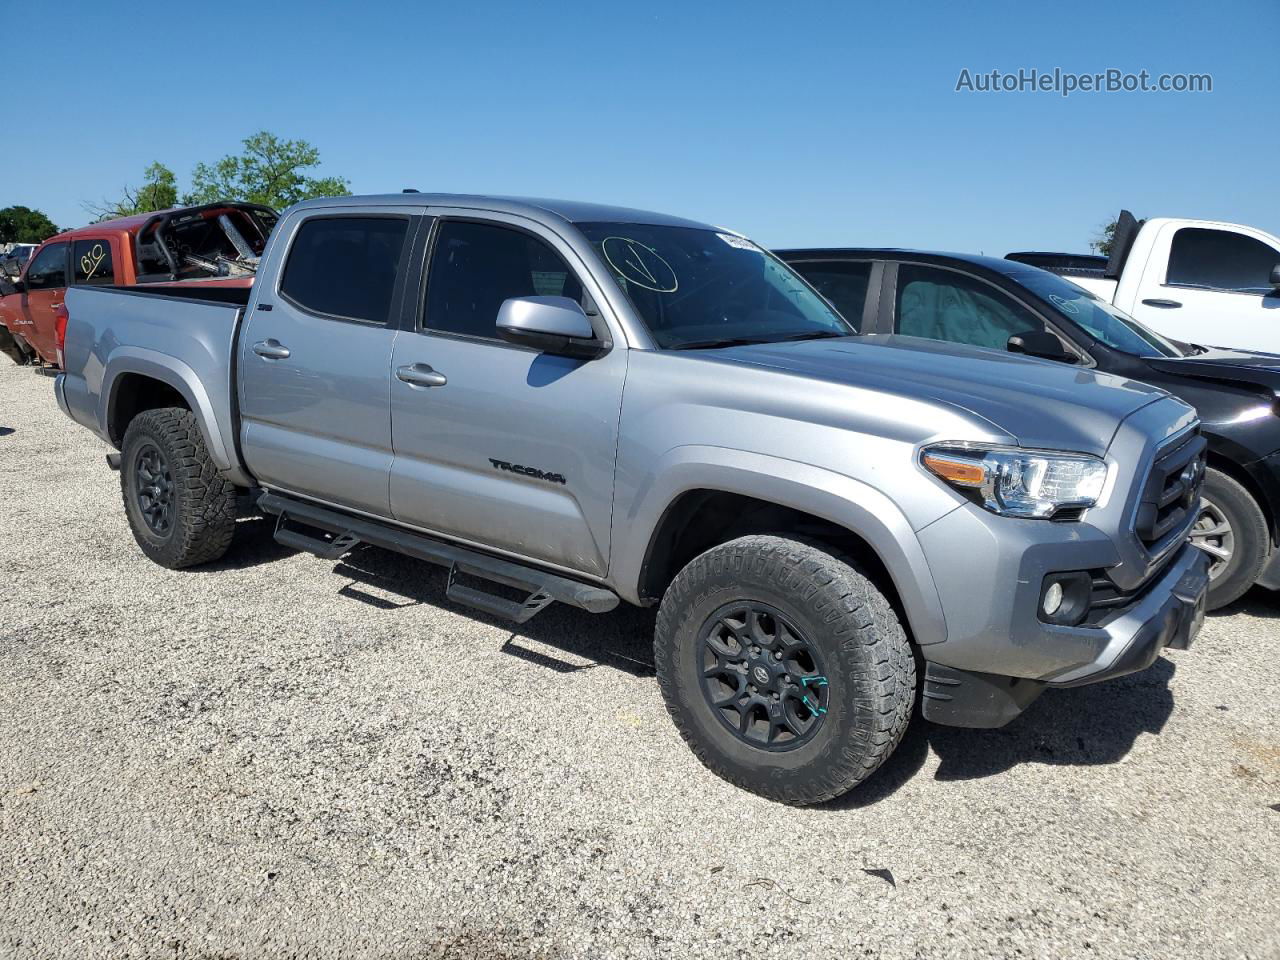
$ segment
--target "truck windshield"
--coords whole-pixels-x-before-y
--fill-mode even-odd
[[[734,234],[706,229],[611,222],[577,224],[600,256],[662,349],[688,349],[854,335],[857,331],[846,322],[787,265],[748,240]]]
[[[1052,273],[1037,269],[1010,273],[1011,278],[1027,288],[1104,345],[1128,354],[1145,357],[1182,357],[1184,351],[1114,306],[1090,292]]]

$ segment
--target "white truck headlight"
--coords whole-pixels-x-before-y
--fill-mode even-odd
[[[1065,510],[1077,510],[1095,506],[1104,488],[1108,467],[1101,459],[1089,455],[961,443],[942,443],[926,447],[921,454],[921,464],[931,473],[963,492],[972,494],[984,507],[998,514],[1026,518],[1051,518]]]

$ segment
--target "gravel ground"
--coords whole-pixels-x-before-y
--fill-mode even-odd
[[[1171,653],[1141,675],[1045,697],[1002,731],[958,731],[917,722],[894,758],[863,788],[833,807],[794,811],[724,785],[697,765],[666,717],[650,667],[651,612],[628,610],[599,618],[558,606],[516,631],[446,603],[441,570],[368,549],[336,564],[279,549],[262,521],[243,521],[229,558],[209,570],[170,573],[145,561],[130,537],[102,443],[58,413],[47,378],[0,363],[0,955],[7,957],[879,957],[1280,957],[1280,730],[1274,706],[1280,673],[1280,600],[1256,591],[1225,615],[1213,616],[1192,651]]]

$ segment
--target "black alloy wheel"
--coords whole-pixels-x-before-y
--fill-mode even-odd
[[[808,642],[801,630],[778,609],[764,602],[741,600],[724,605],[711,614],[702,628],[700,639],[703,696],[716,715],[736,737],[751,747],[773,751],[792,750],[810,740],[822,725],[830,698],[829,683],[816,648]]]
[[[139,450],[135,461],[136,495],[140,513],[152,533],[159,537],[167,537],[172,533],[174,516],[174,481],[168,461],[159,447],[152,443],[146,443]]]

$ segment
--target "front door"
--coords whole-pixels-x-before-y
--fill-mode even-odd
[[[25,290],[20,299],[18,326],[14,331],[27,340],[45,362],[57,363],[55,338],[56,310],[64,303],[67,279],[68,242],[58,242],[43,247],[33,258],[24,277]]]
[[[423,296],[414,325],[395,342],[391,399],[395,457],[391,473],[390,504],[397,521],[572,570],[600,576],[607,572],[618,420],[626,365],[626,350],[618,347],[592,361],[553,356],[500,340],[496,334],[496,313],[506,298],[536,295],[567,296],[582,303],[601,337],[609,332],[595,306],[572,247],[543,227],[514,217],[503,220],[437,220]]]
[[[1280,353],[1280,297],[1269,282],[1272,271],[1280,262],[1280,248],[1264,234],[1226,227],[1181,227],[1169,223],[1156,238],[1151,264],[1167,260],[1166,276],[1158,276],[1150,266],[1140,282],[1137,300],[1130,312],[1141,321],[1166,336],[1193,343]]]
[[[414,221],[409,215],[347,211],[338,214],[310,208],[281,225],[280,259],[264,266],[263,276],[279,276],[276,290],[256,290],[241,338],[239,366],[243,453],[252,472],[267,486],[384,517],[389,515],[388,482],[392,453],[388,398],[396,300]]]

